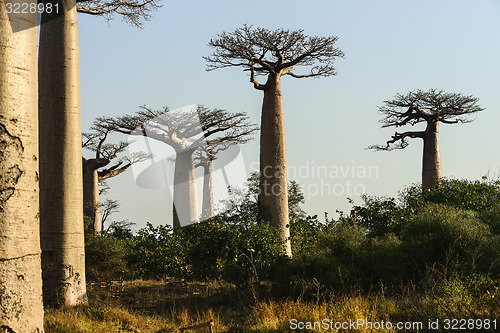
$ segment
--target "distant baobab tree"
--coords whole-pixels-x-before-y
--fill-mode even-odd
[[[114,14],[120,15],[132,24],[140,26],[141,19],[148,19],[148,12],[157,8],[156,2],[152,0],[108,1],[42,0],[45,5],[58,3],[58,11],[44,11],[41,15],[39,38],[39,127],[40,153],[40,212],[42,259],[42,267],[44,286],[44,301],[48,304],[66,306],[78,305],[87,302],[86,293],[83,224],[83,205],[81,141],[80,79],[77,11],[88,14],[102,16],[108,19]]]
[[[243,144],[251,140],[250,134],[251,134],[258,129],[252,125],[253,131],[251,129],[239,138],[235,138],[231,141],[214,144],[201,145],[194,155],[194,164],[196,168],[201,167],[203,168],[203,181],[202,204],[201,220],[213,217],[214,213],[213,182],[212,184],[213,162],[223,154],[222,158],[225,158],[226,151],[231,156],[231,148],[236,144]]]
[[[143,105],[135,115],[128,115],[117,117],[102,117],[97,119],[94,125],[125,134],[144,136],[164,143],[172,147],[176,154],[174,172],[174,190],[173,225],[175,229],[181,227],[181,220],[186,220],[190,223],[200,220],[197,183],[193,157],[196,150],[205,145],[215,145],[227,142],[236,142],[255,131],[248,122],[248,117],[243,113],[231,113],[221,109],[209,109],[200,105],[189,111],[170,111],[168,107],[158,110],[154,110]]]
[[[338,38],[334,36],[326,37],[307,36],[300,30],[294,31],[279,29],[272,31],[245,25],[230,33],[224,32],[214,39],[210,40],[208,45],[216,50],[213,54],[204,58],[207,62],[207,71],[229,67],[241,67],[250,72],[250,81],[255,89],[263,91],[264,95],[262,108],[260,146],[260,191],[258,203],[259,209],[259,218],[269,222],[279,230],[279,237],[286,243],[285,252],[291,257],[289,234],[285,136],[283,104],[280,79],[287,74],[294,78],[326,77],[337,74],[333,64],[336,59],[344,56],[344,52],[333,46]],[[265,83],[260,83],[256,78],[260,75],[268,76]],[[300,73],[300,68],[308,68],[308,72]]]
[[[125,156],[119,157],[120,153],[124,152],[130,143],[122,141],[116,144],[106,143],[110,133],[108,129],[93,128],[93,132],[83,133],[82,147],[93,152],[96,155],[92,158],[82,157],[83,169],[83,206],[84,216],[90,217],[92,221],[91,231],[95,234],[101,234],[103,230],[103,220],[101,217],[101,203],[99,197],[99,183],[122,173],[135,163],[141,162],[151,157],[148,153],[136,153]],[[117,160],[113,165],[109,166],[112,160]]]
[[[5,6],[6,2],[2,0],[0,4],[0,332],[43,332],[42,280],[39,231],[38,178],[37,80],[37,13],[7,13]],[[36,5],[36,1],[28,0],[27,5]]]
[[[407,138],[421,138],[423,142],[422,177],[422,188],[429,188],[437,184],[442,175],[442,171],[438,136],[440,123],[447,124],[465,123],[473,121],[462,116],[471,114],[484,110],[477,103],[479,99],[472,96],[467,96],[457,93],[447,93],[442,90],[431,89],[427,91],[418,90],[411,91],[405,95],[397,94],[394,99],[385,101],[383,106],[379,107],[379,112],[385,116],[381,121],[383,127],[398,127],[408,125],[413,126],[425,122],[425,129],[421,131],[414,131],[396,132],[386,144],[370,146],[369,149],[384,150],[403,149],[408,146]]]

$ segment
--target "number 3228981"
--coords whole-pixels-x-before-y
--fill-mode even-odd
[[[54,4],[50,3],[38,3],[32,2],[34,3],[6,3],[5,5],[7,14],[12,14],[45,13],[59,13],[59,4],[57,3]]]

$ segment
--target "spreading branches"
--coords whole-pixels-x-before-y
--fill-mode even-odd
[[[333,36],[327,37],[307,36],[300,30],[292,31],[283,29],[271,30],[244,25],[233,32],[219,34],[217,39],[211,39],[208,45],[216,50],[213,54],[204,58],[207,62],[207,71],[229,67],[242,67],[250,72],[250,82],[254,84],[255,88],[263,90],[265,86],[258,83],[256,79],[256,75],[289,75],[296,78],[301,78],[336,75],[336,71],[333,65],[335,58],[344,57],[344,53],[333,46],[339,37]],[[293,73],[294,68],[309,68],[308,73]]]
[[[394,99],[385,101],[383,106],[379,107],[379,112],[385,116],[381,121],[383,127],[399,127],[407,125],[413,126],[420,123],[427,123],[427,131],[437,127],[434,125],[440,122],[446,124],[466,123],[473,121],[464,116],[484,110],[478,104],[478,98],[471,96],[467,96],[457,93],[447,93],[442,90],[431,89],[428,91],[417,90],[411,91],[405,95],[401,94],[397,94]],[[424,138],[425,131],[410,131],[400,133],[396,132],[385,146],[376,145],[368,147],[369,149],[384,150],[402,149],[408,146],[407,138]]]
[[[117,200],[107,199],[106,198],[106,202],[100,203],[101,219],[102,226],[107,221],[110,215],[119,211],[119,204]]]
[[[384,101],[384,105],[379,108],[379,113],[386,115],[381,121],[384,127],[412,125],[422,122],[428,122],[430,121],[448,123],[469,122],[471,121],[461,116],[478,112],[483,110],[477,103],[479,99],[472,96],[465,96],[461,94],[453,93],[447,93],[441,90],[432,89],[426,92],[420,90],[412,91],[405,95],[397,94],[393,100]]]
[[[215,146],[220,144],[233,143],[243,143],[249,140],[249,136],[257,130],[256,126],[249,123],[248,118],[244,113],[230,113],[222,109],[209,109],[202,105],[198,105],[194,110],[186,111],[182,110],[172,111],[167,107],[155,111],[143,105],[135,115],[127,115],[115,118],[109,117],[98,118],[94,125],[104,129],[131,135],[141,135],[165,143],[173,147],[177,152],[187,150],[194,150],[203,145]]]
[[[407,138],[423,138],[426,132],[423,131],[410,131],[402,133],[395,132],[391,139],[392,140],[387,141],[386,145],[373,145],[368,147],[368,149],[379,150],[384,150],[388,151],[396,149],[405,149],[408,145]]]
[[[97,118],[93,125],[128,135],[141,135],[171,145],[174,149],[183,150],[190,146],[190,141],[196,140],[196,136],[200,136],[202,131],[197,112],[172,111],[167,107],[157,110],[152,109],[142,105],[136,114],[116,117],[105,117]]]
[[[114,14],[119,15],[128,23],[137,27],[142,28],[143,24],[143,21],[148,21],[150,18],[150,12],[159,8],[158,0],[77,0],[77,12],[98,16],[103,16],[106,20],[110,20]]]
[[[85,165],[94,169],[100,169],[98,172],[99,182],[115,176],[127,170],[133,164],[152,158],[152,155],[144,152],[138,152],[124,156],[119,158],[118,156],[125,151],[131,142],[121,141],[113,144],[104,142],[108,139],[110,133],[111,133],[115,130],[109,126],[102,126],[96,121],[90,132],[82,134],[82,147],[95,153],[95,157],[91,159],[82,158]],[[110,164],[112,160],[116,160],[113,165],[105,169],[102,168]]]
[[[241,144],[245,143],[251,139],[251,135],[257,131],[258,127],[250,122],[248,117],[244,112],[230,113],[223,109],[215,109],[211,110],[203,107],[198,109],[198,114],[203,131],[204,140],[207,145],[213,147],[210,149],[221,149],[226,144]]]

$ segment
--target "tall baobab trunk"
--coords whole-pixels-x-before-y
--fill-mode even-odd
[[[98,169],[108,164],[110,162],[105,159],[90,159],[83,161],[83,212],[84,216],[90,217],[92,221],[90,228],[91,233],[98,235],[102,234],[102,222],[100,206],[99,187],[99,180]]]
[[[0,332],[43,332],[42,283],[39,232],[38,178],[37,77],[37,14],[6,14],[5,3],[16,3],[2,0],[0,4]],[[34,5],[36,1],[25,2]]]
[[[204,173],[203,190],[202,214],[202,219],[207,219],[213,217],[213,197],[212,174],[212,167],[213,161],[209,158],[203,162]]]
[[[284,117],[282,97],[279,74],[269,74],[264,93],[261,122],[260,153],[260,180],[259,207],[259,219],[270,222],[270,224],[279,230],[279,236],[285,243],[285,250],[287,255],[292,256],[291,252],[288,209],[288,204],[286,158],[285,131]]]
[[[193,156],[194,150],[191,149],[177,152],[176,157],[174,171],[174,185],[173,194],[174,198],[173,219],[173,227],[178,228],[195,222],[199,220],[200,216],[199,208],[198,191],[195,168],[193,162]]]
[[[40,147],[40,223],[44,301],[49,304],[71,306],[86,303],[84,235],[83,224],[83,205],[80,102],[78,34],[75,0],[61,0],[59,14],[53,17],[46,13],[42,14],[42,21],[40,29],[39,64],[39,77],[40,81],[39,94]]]
[[[422,174],[422,186],[424,189],[429,188],[437,184],[437,183],[442,176],[441,162],[439,144],[438,136],[439,122],[437,121],[429,121],[425,130],[423,138],[424,146],[423,151]]]

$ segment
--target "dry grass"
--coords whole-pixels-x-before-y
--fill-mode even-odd
[[[494,318],[500,316],[499,295],[490,295],[476,300],[470,299],[455,306],[448,301],[450,295],[446,294],[441,298],[435,295],[425,294],[420,295],[410,289],[388,297],[381,291],[371,295],[353,292],[348,295],[329,295],[320,299],[311,297],[315,300],[298,300],[291,297],[272,297],[266,286],[256,286],[243,290],[234,286],[215,283],[188,283],[180,281],[161,283],[150,281],[136,281],[125,285],[124,292],[117,298],[112,296],[109,291],[98,289],[89,290],[90,306],[67,309],[46,309],[45,320],[46,332],[70,333],[147,332],[156,333],[179,332],[178,328],[214,319],[216,332],[290,332],[290,320],[295,319],[302,322],[320,322],[324,319],[340,322],[361,319],[370,322],[393,321],[426,321],[442,314],[451,315],[455,318],[478,318],[485,317]],[[341,332],[388,332],[388,330],[347,329]],[[311,329],[306,332],[320,332],[320,329]]]

